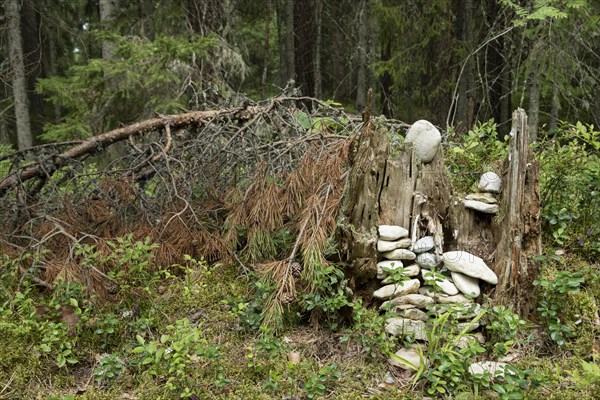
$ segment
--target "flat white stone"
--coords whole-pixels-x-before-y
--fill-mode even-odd
[[[482,192],[496,193],[497,194],[501,192],[502,188],[502,182],[500,177],[496,173],[492,172],[486,172],[481,176],[478,187],[478,190]]]
[[[388,360],[389,364],[393,366],[398,367],[402,369],[411,371],[418,370],[421,364],[421,358],[419,354],[416,350],[412,349],[399,349],[395,354],[396,357],[390,357]]]
[[[487,372],[493,377],[505,375],[505,370],[508,365],[507,363],[487,361],[480,361],[482,362],[473,363],[469,366],[468,371],[471,375],[478,376],[483,376]]]
[[[423,163],[428,163],[433,160],[437,152],[442,139],[439,130],[432,124],[428,121],[424,120],[419,120],[413,124],[406,134],[405,143],[413,143],[415,152]]]
[[[394,250],[400,248],[407,248],[411,246],[411,241],[409,238],[405,238],[395,241],[391,241],[379,240],[377,243],[377,251],[382,252],[386,252]]]
[[[416,257],[415,253],[409,250],[405,249],[395,249],[395,250],[388,252],[381,253],[382,256],[390,260],[414,260]]]
[[[453,295],[451,296],[439,293],[435,293],[433,297],[436,302],[446,304],[460,304],[467,305],[472,304],[472,300],[468,298],[461,294]]]
[[[448,270],[462,273],[469,276],[480,279],[492,284],[498,284],[498,279],[496,275],[485,263],[482,259],[472,254],[462,251],[451,251],[443,254],[442,259],[444,264]]]
[[[459,293],[459,292],[455,285],[448,279],[444,277],[438,273],[435,274],[435,278],[431,271],[427,269],[421,269],[421,275],[423,279],[425,284],[433,285],[433,282],[445,293],[449,295],[455,295]]]
[[[412,248],[412,251],[417,254],[426,252],[433,249],[435,246],[434,236],[426,236],[416,241]]]
[[[399,310],[398,314],[399,316],[400,317],[409,319],[414,320],[425,321],[429,320],[427,314],[423,311],[417,308],[411,308],[409,309]]]
[[[426,325],[424,321],[419,321],[403,318],[391,318],[387,320],[385,328],[386,332],[387,332],[394,336],[413,336],[417,340],[427,340],[427,334]]]
[[[474,298],[479,297],[480,293],[479,279],[471,277],[455,271],[451,271],[451,276],[454,283],[458,290],[467,296]]]
[[[434,300],[428,296],[415,293],[397,297],[390,300],[390,303],[394,305],[412,304],[418,307],[423,308],[429,305],[434,304]]]
[[[498,203],[498,201],[492,194],[488,193],[472,193],[465,196],[465,200],[471,200],[478,201],[490,204],[494,204]]]
[[[420,287],[418,291],[418,293],[424,295],[434,298],[434,297],[436,293],[434,287],[429,285],[425,285],[421,287]]]
[[[376,298],[385,300],[390,298],[399,296],[407,294],[416,293],[420,285],[420,281],[416,279],[409,280],[387,285],[382,287],[374,292],[373,295]]]
[[[429,252],[425,252],[417,255],[415,262],[420,266],[424,268],[430,269],[436,267],[441,264],[442,260],[440,256],[434,253]]]
[[[394,270],[399,268],[403,268],[403,264],[402,261],[398,260],[385,260],[377,263],[377,278],[379,279],[383,279],[387,277],[389,273],[387,272],[390,270]]]
[[[395,241],[402,238],[407,237],[409,233],[407,229],[399,226],[387,225],[380,225],[378,228],[379,235],[381,240],[391,241]]]
[[[463,202],[465,207],[477,211],[488,214],[496,215],[499,211],[499,206],[496,204],[490,204],[478,201],[472,200],[464,200]]]

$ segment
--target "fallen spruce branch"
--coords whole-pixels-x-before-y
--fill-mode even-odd
[[[55,172],[72,160],[76,160],[84,156],[93,154],[115,143],[125,140],[136,135],[141,135],[168,126],[175,128],[192,125],[201,125],[205,120],[227,114],[234,115],[245,110],[242,108],[191,112],[177,115],[162,116],[129,125],[90,138],[71,148],[59,154],[53,155],[44,160],[10,173],[0,181],[0,197],[4,196],[10,190],[26,181],[35,178],[47,179]]]

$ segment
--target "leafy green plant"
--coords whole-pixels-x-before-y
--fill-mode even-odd
[[[488,342],[491,347],[492,353],[497,356],[504,356],[507,352],[514,344],[518,336],[524,329],[527,325],[527,322],[523,320],[509,309],[504,306],[495,306],[488,309],[485,318],[485,325]]]
[[[386,354],[391,354],[395,343],[393,339],[386,333],[385,329],[386,321],[388,317],[386,314],[380,315],[378,310],[368,309],[362,304],[360,299],[352,303],[353,313],[353,325],[345,330],[344,334],[340,338],[340,343],[346,343],[352,340],[359,344],[364,352],[373,358],[378,358]]]
[[[540,288],[541,298],[538,304],[538,310],[547,323],[550,338],[560,346],[564,345],[567,338],[572,337],[575,331],[572,325],[562,319],[563,312],[566,310],[567,302],[566,296],[570,293],[574,293],[579,292],[581,286],[585,280],[580,271],[576,272],[570,271],[555,271],[549,276],[542,276],[533,283]]]
[[[322,396],[326,394],[328,388],[336,382],[340,378],[341,374],[336,363],[319,369],[318,373],[309,377],[304,384],[303,389],[309,399],[312,399],[318,396]]]
[[[340,315],[339,311],[345,307],[351,307],[352,303],[348,298],[348,292],[350,289],[346,287],[346,282],[343,271],[331,263],[323,268],[314,269],[314,279],[311,285],[319,289],[314,293],[302,293],[302,302],[303,306],[306,311],[317,311],[324,317],[332,329],[336,330],[340,322]]]
[[[468,193],[474,189],[482,173],[492,170],[497,170],[507,155],[508,146],[507,142],[508,136],[501,140],[498,136],[496,123],[492,120],[485,122],[479,123],[465,135],[448,137],[449,150],[446,154],[446,163],[449,167],[449,171],[452,179],[453,185],[459,192]]]
[[[572,125],[566,123],[561,125],[553,136],[539,144],[538,156],[541,166],[541,174],[540,179],[541,193],[543,232],[549,242],[578,251],[580,255],[593,260],[600,251],[600,213],[596,212],[600,205],[600,132],[589,126],[579,123]]]
[[[101,356],[97,366],[94,369],[94,375],[96,382],[108,382],[112,381],[116,379],[123,373],[124,369],[124,363],[118,355],[119,354],[106,354]]]
[[[191,377],[193,370],[201,361],[209,364],[220,358],[219,347],[210,345],[206,340],[201,337],[201,330],[191,325],[188,319],[176,320],[175,325],[166,326],[166,333],[162,334],[159,340],[148,341],[140,335],[135,336],[138,346],[133,349],[133,353],[139,355],[138,366],[143,372],[159,379],[166,379],[165,386],[169,391],[192,395],[189,388],[192,386]],[[220,379],[217,373],[216,379]],[[220,371],[215,368],[215,372]]]
[[[580,359],[581,365],[581,370],[573,370],[569,372],[572,380],[581,388],[589,390],[593,393],[600,393],[600,367],[597,362],[588,362]]]

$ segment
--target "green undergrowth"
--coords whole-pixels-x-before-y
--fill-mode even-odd
[[[127,272],[120,267],[109,274],[119,282],[119,292],[106,298],[96,297],[75,281],[57,281],[52,291],[37,286],[19,268],[24,259],[1,258],[2,284],[0,291],[0,332],[4,346],[0,347],[0,397],[18,399],[95,399],[136,398],[141,399],[210,398],[218,399],[323,398],[353,399],[367,397],[378,399],[461,398],[465,399],[570,398],[592,399],[600,379],[595,363],[597,332],[588,320],[596,309],[589,299],[597,295],[598,286],[592,266],[583,261],[547,259],[538,286],[541,307],[557,310],[556,318],[574,330],[560,342],[523,321],[506,307],[484,307],[464,328],[456,329],[456,319],[464,310],[454,307],[437,316],[429,335],[429,349],[422,352],[429,364],[410,375],[388,365],[386,359],[399,348],[415,343],[409,335],[399,340],[385,333],[386,314],[364,306],[361,300],[348,297],[342,286],[343,277],[333,267],[319,272],[320,292],[304,299],[306,310],[290,309],[285,329],[277,334],[261,322],[261,313],[274,287],[232,266],[208,263],[185,256],[181,264],[158,270],[151,269],[153,243],[125,238],[114,240],[113,253],[100,255],[93,247],[79,247],[83,267],[100,262],[102,257],[110,257],[118,268],[119,261],[129,260]],[[505,378],[473,377],[467,372],[470,362],[518,354]],[[469,339],[465,348],[455,347],[469,325],[484,323],[485,344]],[[397,383],[386,386],[383,382],[388,372],[395,376]],[[570,275],[569,265],[584,273],[575,277]],[[553,314],[539,328],[550,329]],[[308,321],[316,308],[320,319]],[[560,395],[550,390],[559,384]],[[564,290],[564,298],[552,294]]]

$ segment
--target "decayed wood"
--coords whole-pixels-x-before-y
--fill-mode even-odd
[[[538,273],[538,264],[532,259],[541,254],[540,189],[539,185],[540,169],[539,162],[534,159],[532,151],[529,147],[529,131],[527,117],[523,109],[518,108],[513,114],[509,151],[509,155],[504,164],[504,186],[500,210],[502,219],[497,228],[496,243],[498,243],[494,270],[499,278],[494,298],[499,302],[512,305],[515,311],[525,318],[534,311],[536,302],[533,296],[533,283]]]
[[[379,201],[382,184],[384,179],[386,162],[389,151],[389,142],[385,131],[373,128],[371,121],[368,119],[363,129],[349,179],[345,213],[345,221],[339,225],[339,231],[341,251],[345,258],[350,264],[349,274],[358,282],[374,277],[376,273],[376,264],[377,256],[375,243],[376,235],[376,227],[379,222]]]
[[[342,248],[350,265],[350,275],[359,283],[375,278],[378,254],[376,250],[376,225],[399,225],[412,232],[413,240],[428,235],[434,235],[436,243],[436,251],[441,254],[445,235],[445,224],[450,223],[448,201],[450,197],[449,183],[441,149],[431,163],[423,164],[415,154],[411,144],[390,150],[386,133],[374,128],[368,140],[361,139],[357,155],[350,176],[345,223],[342,230]]]

